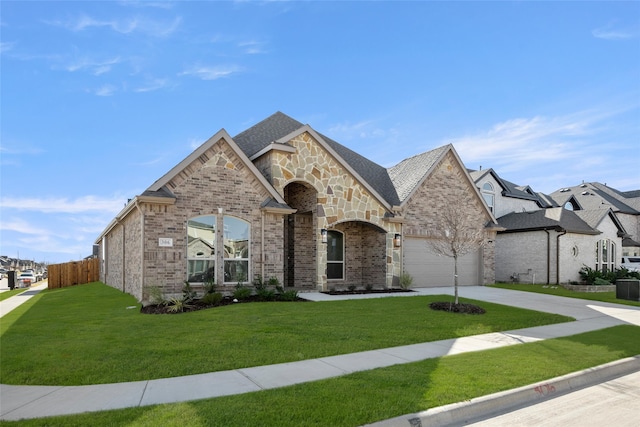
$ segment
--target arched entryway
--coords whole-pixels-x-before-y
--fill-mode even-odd
[[[294,182],[287,185],[284,190],[284,198],[288,206],[298,211],[294,214],[287,215],[285,219],[284,242],[285,251],[284,262],[284,286],[289,287],[294,287],[302,289],[316,289],[317,271],[316,267],[317,263],[316,246],[318,242],[318,237],[315,231],[317,227],[317,191],[310,185],[300,182]]]
[[[328,255],[327,260],[328,273],[327,282],[328,287],[347,287],[351,286],[381,288],[386,287],[387,265],[389,261],[387,257],[387,234],[385,230],[373,224],[362,221],[349,221],[337,224],[330,228],[327,251]],[[343,248],[335,248],[330,246],[343,244]],[[342,277],[340,277],[340,268],[342,268]]]

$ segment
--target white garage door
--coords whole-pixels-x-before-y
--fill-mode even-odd
[[[426,287],[453,286],[454,264],[453,258],[436,255],[430,251],[425,239],[415,238],[406,238],[403,245],[404,268],[406,272],[413,276],[413,287]],[[459,286],[482,284],[481,273],[480,255],[479,251],[473,251],[459,259],[458,264]]]

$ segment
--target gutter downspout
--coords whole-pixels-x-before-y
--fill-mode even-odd
[[[125,228],[125,224],[119,220],[118,219],[118,223],[122,226],[122,251],[121,249],[122,255],[122,292],[125,293],[125,278],[126,262],[125,253],[126,255],[125,244],[125,235],[126,237]]]
[[[261,266],[261,276],[262,280],[265,280],[264,274],[265,268],[265,258],[266,260],[265,253],[265,212],[261,210]]]
[[[141,226],[140,245],[142,253],[141,264],[142,262],[141,269],[141,297],[144,298],[145,270],[146,265],[145,260],[145,220],[144,213],[139,204],[139,200],[136,200],[135,205],[139,212],[141,216]]]
[[[567,233],[566,229],[556,236],[556,285],[560,285],[560,250],[559,252],[560,246],[560,237],[561,237]]]
[[[546,232],[547,236],[547,273],[546,284],[549,285],[550,283],[550,271],[551,267],[550,263],[551,259],[550,248],[550,232],[545,227],[544,231]]]

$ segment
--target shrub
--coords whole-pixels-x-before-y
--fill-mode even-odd
[[[295,290],[288,290],[279,294],[279,299],[282,301],[296,301],[298,298],[298,292]]]
[[[171,298],[167,303],[167,311],[171,313],[185,312],[185,309],[191,308],[191,304],[189,304],[189,302],[184,299],[176,298]]]
[[[208,305],[215,305],[219,303],[223,298],[222,294],[218,292],[215,292],[211,293],[206,293],[201,299],[202,302]]]
[[[197,298],[197,292],[191,288],[191,284],[187,281],[185,281],[182,289],[183,295],[183,300],[187,302],[190,302]]]
[[[244,300],[248,299],[251,295],[253,291],[249,288],[244,286],[237,286],[233,293],[233,297],[236,299],[240,300]]]
[[[217,286],[214,281],[214,280],[211,279],[206,282],[204,286],[205,291],[205,295],[208,294],[212,294],[216,293]]]
[[[158,286],[147,286],[146,288],[149,302],[154,305],[164,305],[166,302],[164,295],[161,290]]]
[[[612,283],[607,280],[599,277],[596,277],[593,283],[593,285],[600,286],[609,285]]]
[[[408,273],[405,272],[400,275],[399,282],[401,288],[404,289],[409,289],[412,285],[413,281],[413,277]]]
[[[275,290],[268,289],[264,288],[265,289],[258,289],[256,293],[258,297],[261,301],[272,301],[276,299],[276,294]]]

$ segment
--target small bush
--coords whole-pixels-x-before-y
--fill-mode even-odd
[[[244,300],[248,299],[251,295],[253,291],[249,288],[244,286],[237,286],[233,293],[233,297],[238,300]]]
[[[190,302],[197,298],[197,292],[192,288],[190,283],[187,281],[185,281],[182,289],[183,295],[183,300],[187,302]]]
[[[259,289],[256,294],[261,301],[274,301],[276,298],[276,294],[275,290],[267,289]]]
[[[204,286],[205,291],[205,295],[208,294],[212,294],[216,293],[217,287],[217,286],[213,280],[210,280],[206,282]]]
[[[183,312],[187,309],[192,307],[190,303],[184,299],[176,298],[171,298],[167,303],[167,311],[171,313],[176,313]]]
[[[399,279],[399,283],[401,288],[404,289],[409,289],[412,285],[413,281],[413,277],[408,273],[404,272],[406,273],[402,273]]]
[[[594,280],[593,285],[600,286],[609,285],[612,283],[607,280],[599,277],[596,277]]]
[[[218,292],[213,292],[215,293],[206,293],[201,299],[202,302],[208,305],[215,305],[219,303],[223,298],[222,294]]]
[[[279,295],[279,299],[282,301],[296,301],[298,298],[298,292],[294,290],[288,290],[283,292]]]
[[[167,302],[161,289],[157,286],[148,286],[146,287],[148,298],[150,303],[154,305],[163,305]]]
[[[349,291],[353,292],[354,290],[355,292],[356,286],[357,285],[349,285],[348,287]]]

